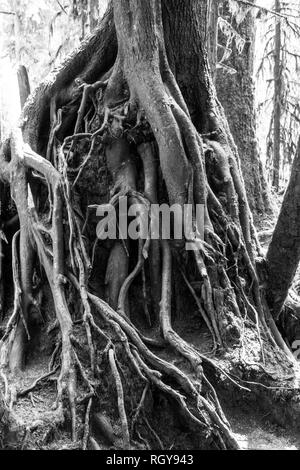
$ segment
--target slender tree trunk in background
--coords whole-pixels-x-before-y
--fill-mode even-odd
[[[278,319],[292,283],[300,261],[300,163],[300,139],[299,139],[297,151],[293,162],[289,184],[285,194],[280,213],[269,249],[267,255],[268,276],[267,293],[267,298],[273,314],[274,318]]]
[[[275,190],[279,191],[280,177],[281,151],[281,104],[282,84],[282,80],[281,73],[282,75],[281,58],[281,19],[275,15],[275,44],[274,67],[274,116],[273,147],[273,169],[272,184]],[[280,0],[276,0],[275,5],[275,11],[279,13],[281,12]]]
[[[84,38],[86,34],[87,18],[86,12],[84,11],[83,10],[81,17],[81,35],[80,40],[82,41]]]
[[[89,33],[91,33],[95,28],[96,27],[99,14],[98,9],[99,5],[99,1],[97,0],[88,0],[87,3],[87,20],[88,24],[87,28]]]
[[[17,74],[18,78],[19,90],[21,108],[22,110],[27,99],[30,94],[30,86],[28,74],[26,67],[24,65],[20,65],[18,68]]]
[[[13,0],[14,22],[14,27],[15,49],[15,59],[17,67],[17,75],[19,88],[19,92],[21,108],[22,109],[30,93],[30,85],[29,81],[28,72],[26,68],[22,63],[22,31],[21,6],[19,0]]]
[[[14,14],[14,29],[15,51],[15,59],[18,65],[19,64],[23,61],[22,60],[22,29],[20,13],[20,4],[19,0],[13,0],[12,5],[13,10]]]
[[[220,0],[209,0],[208,3],[209,12],[208,19],[208,27],[207,43],[208,57],[212,78],[213,82],[215,83],[217,71],[217,67],[218,53],[217,55],[218,47],[218,26],[219,12]]]
[[[87,32],[90,33],[92,29],[92,21],[93,17],[92,6],[92,2],[91,0],[87,0],[87,20],[86,24]]]
[[[205,40],[205,33],[207,30],[207,1],[196,2],[192,0],[187,0],[186,2],[174,0],[163,0],[162,5],[165,38],[168,60],[171,68],[176,77],[178,84],[189,109],[191,116],[193,122],[199,132],[209,132],[212,125],[209,119],[206,118],[206,114],[212,106],[212,102],[215,98],[214,92],[207,68],[207,56]]]
[[[234,19],[233,22],[233,27],[237,32],[241,36],[247,41],[242,52],[238,51],[235,43],[231,44],[232,52],[228,62],[231,67],[236,70],[236,74],[230,74],[222,68],[218,69],[216,82],[217,94],[224,108],[229,124],[232,133],[240,155],[242,171],[246,187],[249,204],[254,216],[257,221],[259,216],[272,211],[269,189],[264,174],[260,157],[256,131],[255,99],[253,74],[254,58],[254,44],[255,38],[254,19],[250,11],[239,25]],[[223,2],[222,16],[226,18],[229,23],[232,21],[227,2]],[[222,33],[219,33],[219,40],[225,43],[225,39],[222,40]]]
[[[87,7],[82,9],[81,17],[82,29],[82,39],[88,34],[89,34],[94,30],[97,25],[98,20],[99,16],[99,1],[97,0],[87,0],[86,6]]]

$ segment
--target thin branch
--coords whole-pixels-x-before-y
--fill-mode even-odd
[[[243,4],[252,8],[255,8],[274,15],[282,18],[286,20],[288,20],[286,19],[292,15],[287,14],[283,14],[267,8],[260,5],[254,4],[247,0],[235,0],[239,3]]]
[[[65,8],[60,2],[59,0],[55,0],[57,1],[57,3],[63,12],[67,15],[68,14]]]

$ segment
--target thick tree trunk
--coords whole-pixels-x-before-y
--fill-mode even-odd
[[[207,28],[207,14],[206,2],[195,2],[191,0],[177,2],[176,0],[162,0],[162,11],[165,41],[168,59],[171,68],[175,76],[180,89],[189,110],[193,123],[199,132],[204,133],[212,131],[214,126],[214,115],[216,111],[215,97],[208,69],[207,58],[204,41]]]
[[[286,299],[300,261],[300,226],[299,222],[300,214],[300,139],[299,141],[297,151],[292,167],[291,175],[288,187],[285,194],[280,213],[269,248],[267,255],[268,276],[267,293],[268,302],[272,310],[273,316],[277,320],[281,312],[283,306]]]
[[[232,74],[221,68],[217,70],[216,86],[218,97],[223,105],[228,122],[240,155],[242,171],[245,183],[249,204],[256,221],[262,215],[272,212],[272,206],[270,192],[264,174],[259,152],[258,141],[256,135],[256,125],[255,102],[253,72],[255,31],[254,18],[251,11],[248,13],[243,21],[239,24],[234,20],[232,20],[229,12],[228,3],[225,1],[221,10],[222,14],[238,33],[246,42],[242,52],[237,49],[234,39],[233,38],[231,46],[232,51],[227,63],[236,73]],[[218,39],[222,44],[226,45],[226,38],[222,38],[221,32]]]

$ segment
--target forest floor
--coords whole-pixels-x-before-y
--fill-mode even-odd
[[[270,349],[268,342],[264,340],[265,366],[261,367],[261,353],[256,327],[252,325],[244,328],[241,344],[212,356],[212,340],[209,333],[199,321],[199,312],[190,310],[190,321],[188,325],[179,315],[174,322],[174,328],[186,341],[191,343],[200,353],[213,360],[217,367],[213,367],[204,361],[206,375],[217,391],[222,406],[242,449],[277,450],[300,450],[300,368],[285,363],[274,356],[274,350]],[[61,415],[52,407],[55,401],[57,373],[41,383],[30,393],[11,401],[11,408],[15,418],[16,428],[11,430],[8,446],[13,449],[16,441],[16,448],[33,449],[81,449],[81,442],[72,442],[70,436],[70,423],[61,424]],[[49,347],[49,330],[40,325],[38,335],[23,373],[13,378],[16,398],[17,392],[31,386],[40,377],[48,372],[48,366],[52,351]],[[155,352],[162,358],[171,362],[188,374],[193,375],[184,359],[169,348]],[[275,219],[266,219],[258,226],[264,253],[270,241]],[[115,436],[114,449],[122,449],[122,443],[119,421],[110,421]],[[97,441],[100,449],[110,449],[111,445],[102,434],[96,433]],[[110,409],[116,397],[111,397],[111,402],[106,404],[100,411],[109,419]],[[181,436],[173,436],[176,440],[174,447],[180,449]],[[158,332],[144,329],[143,333],[149,336]],[[51,310],[51,306],[45,305],[46,315]],[[81,434],[79,422],[77,435]],[[161,426],[160,433],[164,432]],[[92,435],[95,435],[92,427]],[[296,379],[294,372],[296,368]]]
[[[240,410],[239,407],[234,406],[228,409],[226,414],[231,424],[234,433],[240,445],[243,450],[300,450],[300,432],[294,431],[288,426],[284,427],[278,424],[270,417],[271,413],[262,414],[261,412],[251,407],[247,410]],[[277,196],[275,200],[275,215],[272,217],[262,217],[257,225],[259,238],[263,254],[266,255],[267,251],[275,226],[283,196],[279,197]],[[295,277],[300,278],[300,269]]]
[[[300,449],[300,428],[296,429],[295,422],[299,422],[300,414],[300,369],[297,373],[299,379],[295,380],[291,366],[280,368],[265,342],[266,366],[265,371],[260,371],[258,366],[259,348],[255,329],[245,329],[243,341],[244,347],[237,347],[228,352],[213,357],[214,362],[220,370],[206,366],[206,374],[217,390],[222,406],[242,449],[289,450]],[[53,409],[56,393],[56,375],[35,388],[33,392],[17,399],[13,404],[13,412],[18,424],[18,434],[22,428],[21,448],[28,449],[74,450],[82,448],[80,442],[72,442],[70,436],[70,423],[66,423],[62,426],[60,422],[61,416]],[[15,379],[16,389],[22,390],[30,386],[38,378],[47,372],[49,360],[47,349],[40,345],[34,355],[28,360],[25,371]],[[210,354],[212,343],[209,333],[194,321],[188,326],[182,324],[179,319],[174,325],[179,334],[186,340],[191,342],[201,353],[211,358]],[[96,433],[97,441],[100,449],[122,449],[122,442],[119,422],[110,420],[110,407],[114,405],[112,401],[102,408],[103,415],[109,419],[116,439],[113,447],[108,443],[104,435]],[[156,353],[162,358],[171,362],[192,376],[191,372],[183,359],[175,353],[170,347]],[[236,385],[223,374],[220,369],[242,386],[250,390],[245,390]],[[180,449],[181,438],[179,434],[174,448]],[[165,435],[162,424],[158,431],[161,435]],[[268,387],[263,388],[262,383],[268,383]],[[20,449],[20,438],[16,448]],[[80,436],[80,424],[78,424],[78,433]],[[285,392],[288,388],[292,392]],[[16,437],[12,434],[12,441]]]
[[[255,415],[252,411],[248,413],[242,413],[236,410],[232,416],[227,412],[227,417],[231,424],[234,433],[240,445],[243,450],[300,450],[300,432],[298,433],[292,431],[268,421],[268,417],[258,413]]]

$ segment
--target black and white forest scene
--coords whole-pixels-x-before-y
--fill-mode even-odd
[[[146,462],[155,465],[194,465],[200,450],[300,450],[300,0],[0,0],[0,450],[101,451],[107,465],[123,464],[135,469]]]

